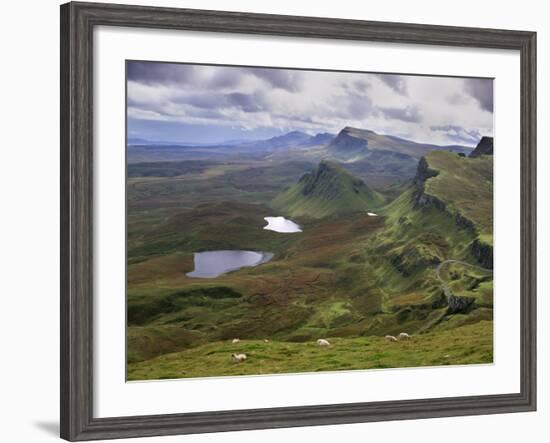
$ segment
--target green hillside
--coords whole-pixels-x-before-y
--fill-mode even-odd
[[[427,181],[424,190],[425,194],[435,197],[446,204],[447,209],[456,216],[466,225],[470,224],[486,243],[492,244],[493,220],[493,156],[487,156],[467,158],[443,151],[432,151],[425,156],[428,167],[435,175]]]
[[[442,276],[454,294],[475,299],[479,308],[467,314],[464,320],[470,321],[493,314],[484,308],[492,308],[492,273],[481,268],[492,268],[492,157],[471,159],[442,151],[432,151],[420,162],[415,183],[379,212],[385,219],[385,227],[371,238],[366,248],[370,252],[368,261],[374,286],[381,290],[387,309],[409,309],[413,306],[438,306],[442,296],[441,285],[436,278],[435,268],[444,262],[454,260],[471,264],[450,263],[442,268]]]
[[[406,185],[396,184],[387,194],[390,203],[336,163],[324,161],[311,173],[307,162],[294,163],[273,161],[172,165],[179,175],[164,174],[165,165],[154,165],[155,176],[149,175],[150,165],[140,166],[129,180],[128,290],[127,301],[128,376],[130,380],[374,368],[491,362],[493,303],[492,258],[492,246],[483,240],[492,238],[492,157],[468,158],[445,152],[430,152],[419,163],[414,181]],[[194,269],[193,253],[199,251],[242,249],[274,253],[273,260],[256,267],[247,267],[209,279],[192,278],[186,274]],[[287,214],[298,219],[303,232],[286,234],[265,230],[265,216]],[[409,332],[413,340],[388,344],[383,336]],[[473,301],[459,310],[451,307],[447,291],[456,298]],[[230,361],[232,352],[246,352],[248,360],[240,365]],[[315,343],[318,338],[329,338],[332,346],[320,349]],[[231,339],[239,338],[242,342],[232,345]]]
[[[335,163],[327,161],[322,161],[315,170],[302,176],[298,182],[277,196],[272,202],[271,206],[293,217],[305,216],[315,218],[322,218],[330,215],[341,214],[373,210],[383,205],[384,199],[381,195],[367,187],[363,181],[354,177]]]

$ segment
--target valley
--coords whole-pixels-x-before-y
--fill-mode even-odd
[[[263,141],[214,146],[132,145],[128,147],[127,212],[127,288],[127,380],[464,364],[492,362],[493,283],[492,278],[492,227],[493,161],[485,140],[481,154],[470,156],[472,148],[421,144],[348,126],[336,134],[323,133],[312,136],[297,132]],[[196,275],[196,253],[239,251],[253,254],[239,257],[244,267],[226,267],[219,273]],[[387,343],[383,336],[409,332],[414,337],[408,342]],[[246,352],[248,359],[244,364],[231,364],[232,352]],[[327,338],[332,345],[324,350],[314,344],[318,338]],[[286,229],[264,229],[277,221]]]

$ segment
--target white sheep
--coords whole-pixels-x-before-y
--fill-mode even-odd
[[[264,343],[269,343],[269,340],[268,339],[264,339]]]
[[[318,346],[325,347],[330,345],[329,341],[325,339],[318,339],[317,342]]]
[[[244,362],[247,358],[246,354],[240,353],[238,354],[234,353],[233,352],[232,357],[233,362],[237,363]]]
[[[396,342],[398,341],[396,337],[391,335],[386,335],[385,338],[387,341],[392,342]]]
[[[240,339],[236,338],[235,337],[232,341],[232,344],[235,344],[240,342]]]
[[[398,337],[399,340],[409,340],[411,337],[408,333],[402,332],[401,332]]]

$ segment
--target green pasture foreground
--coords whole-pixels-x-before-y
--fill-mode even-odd
[[[277,341],[251,340],[242,340],[234,345],[229,341],[211,343],[179,352],[163,355],[149,360],[128,364],[128,381],[201,377],[269,374],[325,371],[455,365],[492,363],[493,326],[491,321],[482,321],[477,323],[448,330],[441,329],[428,333],[414,336],[409,340],[395,343],[386,341],[383,337],[333,338],[328,337],[331,347],[319,347],[315,342],[297,343]],[[245,353],[248,359],[241,363],[234,363],[231,358],[231,353]]]

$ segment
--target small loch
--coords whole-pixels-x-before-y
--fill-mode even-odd
[[[281,216],[276,217],[264,217],[264,220],[268,223],[263,229],[277,232],[282,233],[292,233],[303,232],[300,226],[294,222]]]
[[[217,251],[212,251],[198,252],[194,253],[194,270],[186,274],[188,277],[203,278],[215,278],[228,272],[235,271],[244,267],[254,267],[270,261],[273,257],[273,253],[241,250],[219,250]]]

